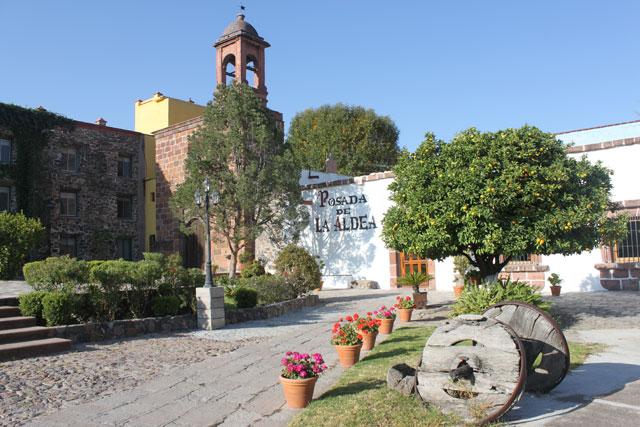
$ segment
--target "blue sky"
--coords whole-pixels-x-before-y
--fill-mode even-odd
[[[375,0],[271,1],[245,0],[247,19],[269,43],[266,68],[270,107],[283,112],[287,123],[296,112],[328,103],[360,104],[392,118],[401,130],[400,144],[414,149],[428,130],[446,139],[470,125],[487,131],[530,123],[548,131],[560,131],[611,123],[640,119],[640,25],[640,1],[539,0],[535,1],[389,1]],[[41,106],[73,118],[91,122],[102,115],[114,126],[132,129],[134,100],[149,97],[155,92],[204,103],[210,99],[215,84],[214,53],[212,45],[238,10],[239,1],[112,0],[108,2],[61,0],[0,0],[0,101],[33,107]]]

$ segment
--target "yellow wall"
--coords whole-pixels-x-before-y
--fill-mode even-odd
[[[167,97],[158,92],[153,97],[146,100],[138,100],[135,104],[135,130],[145,134],[145,160],[146,164],[145,183],[145,250],[150,251],[150,236],[156,234],[156,221],[155,198],[156,184],[155,139],[152,133],[183,121],[202,115],[205,107],[191,102]]]

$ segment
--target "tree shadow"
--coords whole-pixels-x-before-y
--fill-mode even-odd
[[[549,311],[563,329],[571,327],[583,320],[592,319],[601,319],[602,321],[614,319],[622,319],[631,315],[628,312],[620,309],[621,304],[629,305],[629,299],[635,300],[640,308],[640,293],[636,291],[603,291],[599,292],[585,292],[567,293],[557,297],[545,297],[545,300],[553,304]]]
[[[386,384],[386,382],[382,380],[377,379],[373,380],[362,381],[350,383],[344,386],[340,386],[332,389],[323,394],[318,400],[323,400],[329,398],[336,397],[340,397],[350,395],[354,395],[360,393],[364,391],[378,388]]]

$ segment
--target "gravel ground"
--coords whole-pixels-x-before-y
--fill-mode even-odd
[[[242,339],[232,342],[195,339],[186,334],[161,335],[154,334],[124,341],[81,344],[74,345],[73,351],[56,355],[0,363],[0,426],[18,425],[38,415],[128,390],[157,376],[188,365],[232,351],[246,343]]]

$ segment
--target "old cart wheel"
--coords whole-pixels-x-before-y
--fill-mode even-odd
[[[565,337],[557,323],[544,311],[533,305],[517,301],[505,301],[488,308],[483,315],[509,325],[518,335],[522,341],[525,349],[527,364],[527,382],[525,387],[526,391],[545,393],[549,392],[563,380],[570,366],[570,357],[569,348]]]
[[[429,339],[423,351],[422,362],[417,372],[417,390],[423,400],[438,407],[445,413],[456,414],[469,423],[484,424],[497,419],[509,410],[521,396],[526,379],[526,370],[523,344],[516,334],[510,327],[495,320],[476,315],[464,315],[447,321],[435,330]]]

